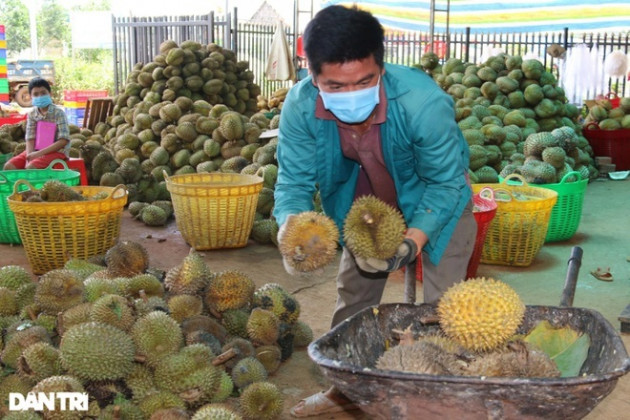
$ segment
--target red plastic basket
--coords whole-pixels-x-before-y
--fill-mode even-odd
[[[467,278],[471,278],[476,276],[477,270],[480,263],[484,242],[491,222],[496,213],[497,205],[494,199],[494,194],[492,189],[488,188],[483,190],[473,196],[473,202],[474,206],[473,213],[478,226],[474,249],[468,264],[467,273]]]
[[[17,115],[8,115],[10,116],[0,118],[0,126],[1,126],[9,124],[16,124],[26,119],[28,115],[15,114]]]
[[[594,152],[595,156],[606,156],[611,157],[612,163],[616,165],[616,170],[630,170],[630,129],[604,130],[600,129],[596,122],[592,122],[583,127],[583,135],[589,142]]]

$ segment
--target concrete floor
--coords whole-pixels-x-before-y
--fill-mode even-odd
[[[558,306],[566,274],[567,262],[573,246],[580,246],[584,253],[573,306],[590,308],[599,312],[619,331],[620,324],[617,318],[630,301],[630,240],[629,236],[630,180],[622,181],[599,180],[589,184],[585,197],[581,223],[577,234],[567,242],[545,244],[530,267],[513,267],[481,265],[477,275],[501,279],[514,287],[526,304]],[[322,276],[317,278],[294,278],[284,272],[276,247],[251,243],[242,249],[210,251],[202,254],[212,270],[238,269],[251,276],[258,286],[272,281],[279,283],[294,293],[301,305],[301,318],[312,327],[316,336],[323,334],[328,328],[336,297],[335,282],[336,264],[327,267]],[[148,249],[152,266],[165,270],[179,264],[189,250],[173,222],[162,228],[149,228],[134,220],[125,212],[120,235],[122,239],[138,241]],[[325,387],[326,383],[315,364],[311,362],[304,349],[296,352],[271,379],[282,388],[285,395],[285,408],[282,418],[290,418],[288,411],[297,401]],[[615,389],[586,419],[593,420],[605,419],[610,420],[627,419],[630,411],[630,376],[625,376],[618,383]],[[0,266],[15,264],[28,268],[28,262],[22,247],[0,244]],[[390,277],[383,299],[383,303],[403,301],[403,280],[399,272]],[[588,273],[598,267],[609,267],[614,277],[614,282],[601,282]],[[367,419],[359,411],[348,414],[318,417],[322,419]],[[630,335],[622,335],[626,347],[630,350]],[[418,284],[418,295],[421,300],[421,284]]]

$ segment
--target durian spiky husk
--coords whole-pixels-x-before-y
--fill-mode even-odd
[[[277,418],[281,415],[283,407],[283,397],[281,392],[276,385],[270,382],[258,382],[250,385],[243,391],[239,399],[239,405],[246,418],[252,418],[268,420]]]
[[[516,332],[522,321],[525,310],[525,306],[516,292],[507,284],[497,280],[481,277],[458,283],[447,290],[438,303],[437,311],[440,321],[440,325],[445,334],[467,349],[474,351],[487,351],[492,350],[506,343],[509,338]]]
[[[326,266],[334,260],[339,239],[339,231],[334,221],[325,215],[312,211],[298,213],[292,217],[285,228],[282,240],[279,244],[280,253],[286,258],[287,263],[300,272],[310,272]]]
[[[206,290],[205,301],[208,306],[220,312],[232,309],[236,309],[244,307],[250,304],[256,287],[254,282],[248,276],[241,272],[236,270],[227,270],[220,273],[211,281]]]
[[[482,354],[469,364],[464,374],[474,376],[499,377],[538,377],[542,378],[559,377],[560,373],[555,362],[545,353],[534,345],[521,341],[508,343],[511,345],[496,350],[492,352]]]
[[[212,277],[212,273],[201,256],[191,248],[189,253],[184,259],[181,264],[171,269],[167,272],[164,284],[165,288],[174,294],[185,294],[196,295],[209,283]]]
[[[121,241],[108,250],[105,256],[105,260],[109,274],[113,277],[131,277],[145,272],[149,265],[149,259],[148,254],[145,248],[137,242],[127,241]]]
[[[355,200],[345,219],[344,230],[344,240],[346,245],[355,256],[365,258],[387,259],[393,256],[404,239],[404,233],[406,229],[405,221],[399,211],[381,200],[373,196],[363,196]]]

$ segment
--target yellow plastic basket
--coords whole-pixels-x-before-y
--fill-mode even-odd
[[[206,250],[226,248],[236,248],[246,246],[252,227],[260,190],[262,189],[262,178],[256,176],[227,173],[197,173],[169,176],[165,173],[166,186],[171,195],[177,226],[185,240],[196,250]]]
[[[109,194],[105,199],[65,202],[31,202],[23,201],[23,192],[18,192],[20,185],[27,185],[30,190],[35,190],[28,181],[20,180],[15,183],[14,192],[8,199],[9,206],[15,217],[19,233],[34,274],[42,274],[57,268],[61,268],[70,257],[85,259],[105,252],[116,243],[120,230],[123,210],[127,200],[127,191],[124,185],[113,187],[85,186],[70,187],[86,197],[91,197],[104,191]]]
[[[487,264],[518,266],[529,266],[544,243],[548,228],[551,211],[557,200],[558,193],[554,190],[531,186],[519,175],[513,174],[505,178],[501,184],[473,184],[473,191],[478,194],[485,186],[493,189],[497,206],[496,214],[491,223],[484,242],[482,253],[481,262]],[[519,180],[521,185],[514,185],[507,180]]]

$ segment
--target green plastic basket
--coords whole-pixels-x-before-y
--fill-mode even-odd
[[[0,154],[0,169],[1,171],[4,165],[13,155],[12,153],[7,153],[9,154]]]
[[[580,172],[574,171],[566,174],[559,183],[553,184],[541,184],[536,186],[553,190],[558,193],[558,199],[552,210],[545,242],[551,242],[567,240],[571,238],[577,231],[581,219],[583,202],[584,196],[589,179],[582,179]],[[572,182],[566,181],[572,177],[578,178]]]
[[[21,179],[28,180],[35,189],[40,189],[46,181],[53,180],[58,180],[70,186],[75,186],[79,185],[80,179],[80,172],[69,169],[65,161],[56,158],[46,169],[36,169],[14,170],[0,171],[0,243],[7,243],[20,244],[21,242],[13,212],[9,208],[7,199],[13,192],[15,182]],[[64,169],[53,169],[53,166],[60,163]],[[26,190],[27,186],[20,186],[20,191]]]
[[[535,184],[535,186],[552,190],[558,192],[558,199],[552,210],[550,217],[547,233],[545,238],[545,242],[556,242],[570,239],[577,232],[581,218],[584,195],[588,183],[588,179],[583,179],[582,175],[577,171],[573,171],[566,174],[559,183],[549,184]],[[509,179],[508,184],[516,184],[518,183]],[[567,181],[575,176],[576,181]],[[501,183],[503,178],[499,178]]]

